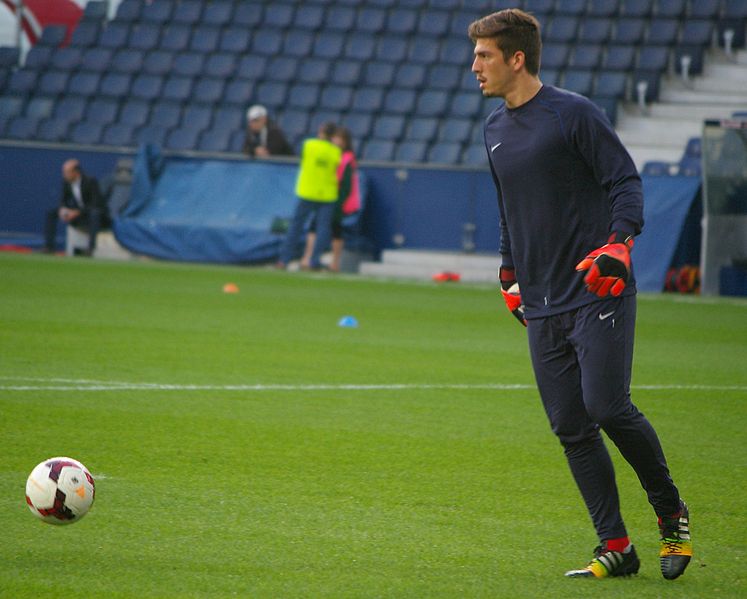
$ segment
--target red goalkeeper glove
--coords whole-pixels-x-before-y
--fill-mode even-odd
[[[584,279],[588,290],[600,297],[604,297],[608,295],[619,296],[624,289],[630,277],[630,252],[633,246],[633,237],[620,233],[613,233],[607,244],[589,253],[576,267],[576,271],[588,271]]]
[[[501,287],[501,291],[505,302],[510,312],[518,319],[520,323],[526,327],[527,323],[524,314],[524,306],[522,301],[518,284],[515,275],[515,270],[512,268],[506,268],[501,266],[499,270],[499,275]]]

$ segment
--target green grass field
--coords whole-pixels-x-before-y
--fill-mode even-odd
[[[656,521],[634,474],[612,447],[626,522],[643,564],[637,578],[596,581],[563,579],[563,571],[584,565],[597,541],[558,444],[548,427],[533,381],[524,334],[493,287],[386,282],[344,276],[292,274],[263,269],[154,263],[115,263],[55,257],[0,255],[0,597],[530,597],[746,597],[747,521],[747,300],[640,296],[633,397],[658,430],[677,484],[690,505],[696,557],[683,578],[666,582],[658,572]],[[25,477],[40,460],[62,454],[84,461],[97,479],[97,499],[90,513],[76,525],[56,528],[36,520],[24,504]],[[336,326],[345,314],[358,318],[358,329]],[[228,281],[241,287],[238,295],[221,292]]]

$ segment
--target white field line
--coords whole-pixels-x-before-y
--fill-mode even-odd
[[[348,384],[238,384],[216,385],[172,384],[105,381],[82,379],[0,376],[0,380],[13,382],[6,384],[0,384],[0,391],[129,391],[133,390],[150,391],[265,391],[345,391],[435,390],[536,390],[535,384]],[[641,390],[728,391],[747,392],[747,385],[664,384],[666,385],[635,385],[631,388]]]

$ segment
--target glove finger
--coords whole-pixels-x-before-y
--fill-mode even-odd
[[[620,295],[625,288],[626,285],[624,280],[621,278],[615,281],[611,288],[610,293],[616,297]]]
[[[593,258],[587,257],[585,258],[576,265],[575,270],[578,271],[587,270],[593,263]]]
[[[610,290],[615,280],[611,278],[607,277],[600,278],[600,285],[596,293],[600,297],[604,297],[608,295]]]
[[[596,282],[600,276],[600,271],[598,265],[592,263],[592,264],[587,273],[583,281],[589,286]]]

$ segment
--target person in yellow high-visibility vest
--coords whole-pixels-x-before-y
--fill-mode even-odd
[[[311,269],[321,269],[321,255],[331,241],[332,220],[339,190],[338,185],[337,171],[341,158],[341,148],[330,141],[337,128],[335,124],[329,122],[321,125],[317,133],[317,137],[308,139],[303,143],[300,164],[296,186],[296,194],[299,200],[279,255],[278,267],[283,269],[298,252],[305,225],[314,214],[317,226],[317,236],[309,265]]]

